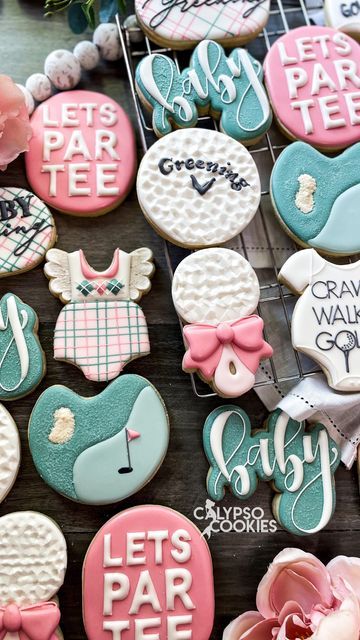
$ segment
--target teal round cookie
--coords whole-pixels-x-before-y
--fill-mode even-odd
[[[46,366],[44,354],[40,344],[37,332],[38,326],[38,319],[34,310],[12,293],[8,293],[0,299],[0,399],[5,401],[17,399],[31,393],[40,382],[44,375]]]
[[[99,505],[117,502],[133,494],[149,481],[160,467],[167,451],[169,436],[169,424],[165,406],[159,394],[153,385],[141,376],[130,374],[119,377],[99,394],[88,398],[80,396],[63,385],[56,385],[47,389],[36,402],[29,421],[29,446],[36,467],[43,480],[56,491],[72,500],[86,504]]]
[[[332,158],[324,155],[306,143],[298,141],[290,145],[282,152],[274,166],[271,178],[271,194],[276,214],[288,234],[301,246],[314,248],[327,255],[347,256],[360,252],[360,143],[354,145],[336,157]]]
[[[321,423],[305,430],[305,423],[294,420],[278,408],[270,415],[264,429],[260,429],[256,426],[253,432],[249,417],[242,409],[235,405],[226,405],[213,410],[204,423],[203,438],[204,450],[210,465],[207,480],[207,491],[212,500],[219,501],[224,497],[226,487],[229,487],[234,496],[242,500],[249,498],[255,492],[259,480],[270,482],[277,493],[273,501],[273,513],[282,527],[295,535],[306,535],[316,533],[325,527],[333,515],[336,500],[334,478],[335,471],[340,462],[340,453],[336,444],[330,437],[325,427]]]

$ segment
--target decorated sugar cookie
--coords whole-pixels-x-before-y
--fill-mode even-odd
[[[235,0],[230,4],[224,0],[214,3],[203,0],[194,4],[188,0],[172,0],[169,4],[168,0],[135,0],[135,8],[140,25],[150,39],[162,46],[168,46],[174,49],[181,49],[190,48],[200,41],[208,38],[222,43],[226,46],[234,46],[246,43],[254,38],[262,31],[268,20],[271,0]]]
[[[303,140],[320,149],[327,150],[343,149],[360,140],[360,116],[359,112],[360,86],[360,45],[346,34],[330,28],[315,26],[307,26],[291,30],[274,42],[265,60],[264,67],[266,84],[270,100],[278,123],[286,135],[293,139]]]
[[[301,296],[295,307],[292,318],[292,341],[294,348],[308,355],[320,365],[327,377],[330,386],[339,391],[360,391],[360,261],[342,265],[334,264],[325,260],[313,249],[305,249],[291,256],[279,272],[279,281]]]
[[[296,142],[285,149],[278,158],[273,170],[271,180],[271,193],[274,207],[280,221],[289,235],[297,242],[303,246],[313,247],[328,255],[349,255],[360,252],[360,211],[359,207],[360,191],[360,143],[354,145],[336,157],[327,157],[303,142]]]
[[[86,378],[95,381],[108,381],[118,376],[127,363],[133,359],[150,354],[150,348],[146,320],[141,308],[136,303],[151,287],[150,279],[154,271],[153,257],[150,249],[140,248],[129,254],[119,249],[115,249],[111,265],[102,272],[96,271],[89,265],[82,250],[70,253],[52,248],[46,255],[47,263],[44,269],[46,275],[50,280],[49,287],[51,292],[66,304],[56,322],[54,338],[54,358],[71,362],[81,369]]]
[[[208,640],[212,630],[214,614],[214,591],[211,556],[206,542],[198,530],[189,520],[179,513],[163,506],[145,505],[126,510],[113,517],[98,532],[89,547],[83,564],[83,617],[87,640],[134,640],[162,638],[169,640],[193,639]]]
[[[14,275],[33,268],[44,259],[46,251],[52,247],[56,240],[56,228],[51,212],[38,197],[24,189],[14,187],[0,188],[0,276]]]
[[[199,114],[210,113],[215,117],[220,118],[220,129],[226,134],[247,145],[253,144],[263,136],[270,126],[272,119],[271,111],[265,90],[262,83],[262,65],[242,48],[234,49],[227,59],[223,48],[218,43],[205,39],[195,49],[191,59],[189,68],[180,73],[172,58],[158,53],[149,55],[142,59],[136,70],[136,82],[139,95],[143,101],[153,112],[153,128],[159,137],[169,133],[174,128],[195,127]]]
[[[59,640],[63,637],[59,627],[60,613],[57,602],[52,600],[63,583],[67,564],[66,542],[60,529],[55,522],[43,514],[32,511],[22,511],[8,514],[0,518],[1,553],[0,558],[0,636],[6,640]]]
[[[38,338],[38,318],[33,309],[11,293],[7,293],[0,299],[0,400],[13,400],[24,396],[33,391],[40,382],[45,373],[45,357]]]
[[[119,501],[136,492],[152,478],[161,464],[167,451],[169,436],[168,418],[164,404],[156,389],[144,378],[137,375],[125,375],[113,381],[101,394],[90,398],[80,396],[63,385],[56,385],[49,388],[40,396],[31,414],[29,425],[29,446],[36,468],[43,479],[55,490],[73,500],[89,504],[107,504]]]
[[[256,165],[249,152],[243,145],[219,132],[201,129],[191,129],[172,132],[151,146],[141,162],[137,179],[137,193],[140,205],[146,218],[159,234],[178,245],[193,248],[217,245],[231,239],[239,234],[253,218],[259,205],[261,193],[260,179]]]
[[[121,107],[109,97],[95,92],[76,90],[56,94],[38,106],[31,118],[33,136],[29,144],[29,150],[25,157],[27,177],[33,190],[43,201],[62,212],[82,216],[93,216],[105,214],[123,201],[131,188],[136,170],[136,154],[134,133],[129,118]]]
[[[20,457],[21,455],[19,433],[16,424],[10,414],[3,405],[0,405],[0,503],[3,501],[13,486],[17,476],[20,464]]]
[[[212,499],[218,501],[224,497],[227,486],[237,498],[243,500],[249,498],[256,491],[258,480],[271,481],[277,493],[273,501],[273,512],[279,523],[291,533],[298,535],[314,534],[324,528],[329,522],[334,512],[336,500],[334,474],[340,462],[340,454],[336,444],[330,437],[325,427],[319,423],[306,431],[305,422],[297,422],[278,409],[269,416],[265,430],[257,430],[252,434],[249,416],[239,407],[232,404],[215,409],[205,421],[203,436],[205,452],[210,465],[207,481],[207,490]]]
[[[239,254],[232,250],[223,248],[211,248],[193,253],[183,260],[176,269],[173,280],[172,291],[173,302],[178,313],[185,322],[192,323],[184,326],[184,338],[187,349],[182,364],[184,371],[190,373],[195,372],[222,397],[237,397],[245,393],[255,385],[255,374],[262,359],[272,357],[272,348],[263,338],[263,320],[253,313],[259,301],[259,285],[255,272],[247,261]]]
[[[326,21],[329,26],[342,31],[357,39],[360,39],[360,0],[325,0],[324,8]]]

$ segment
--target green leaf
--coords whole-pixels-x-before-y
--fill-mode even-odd
[[[79,34],[83,33],[87,27],[88,21],[83,9],[83,4],[75,3],[70,6],[68,10],[68,22],[71,29],[74,33]]]
[[[82,9],[87,20],[88,24],[90,28],[95,29],[96,23],[96,18],[94,8],[93,9],[94,0],[87,0],[87,2],[86,3],[82,5]]]

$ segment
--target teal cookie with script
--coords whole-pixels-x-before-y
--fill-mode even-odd
[[[324,155],[306,143],[298,141],[288,146],[280,155],[274,167],[271,178],[271,194],[276,214],[288,234],[301,246],[314,248],[327,255],[342,256],[360,253],[360,143],[354,145],[336,157],[332,158]]]
[[[271,482],[276,493],[273,503],[274,515],[283,528],[296,535],[306,535],[316,533],[325,527],[333,515],[336,500],[334,478],[335,471],[340,461],[340,455],[337,444],[331,439],[324,425],[318,424],[307,430],[304,422],[295,421],[279,409],[270,415],[265,429],[257,430],[252,433],[252,428],[248,415],[236,405],[227,405],[218,408],[209,415],[205,422],[203,434],[204,448],[210,467],[207,478],[207,489],[209,496],[217,502],[224,497],[226,487],[229,487],[234,496],[242,500],[249,498],[255,492],[259,480]]]
[[[43,480],[57,492],[77,502],[95,505],[115,503],[135,493],[152,478],[162,463],[168,447],[169,427],[167,412],[161,397],[153,385],[141,376],[129,374],[116,379],[104,391],[93,397],[82,397],[64,386],[56,385],[47,389],[36,402],[29,421],[29,446],[36,467]]]
[[[12,293],[8,293],[0,299],[0,400],[4,401],[17,399],[26,395],[33,391],[44,376],[46,367],[45,357],[38,338],[38,319],[34,310]]]
[[[171,57],[160,54],[151,54],[142,59],[136,70],[136,85],[140,97],[147,107],[152,110],[153,127],[157,136],[161,137],[171,132],[173,128],[185,128],[194,127],[197,123],[199,115],[209,113],[220,120],[220,128],[222,132],[246,145],[254,144],[266,133],[272,121],[272,113],[263,84],[263,71],[261,63],[251,56],[245,49],[237,48],[227,57],[221,45],[211,40],[203,40],[194,50],[189,67],[180,72]]]

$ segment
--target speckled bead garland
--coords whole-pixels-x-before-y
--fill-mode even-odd
[[[82,70],[90,71],[98,65],[101,58],[107,61],[118,61],[122,56],[121,46],[116,25],[112,23],[102,23],[95,30],[93,34],[93,41],[82,41],[77,44],[72,52],[65,49],[59,49],[52,52],[46,57],[44,65],[44,73],[33,73],[26,81],[25,86],[20,84],[18,86],[24,94],[27,108],[30,115],[34,110],[36,102],[41,102],[50,97],[53,92],[54,88],[61,91],[73,89],[80,82]]]

